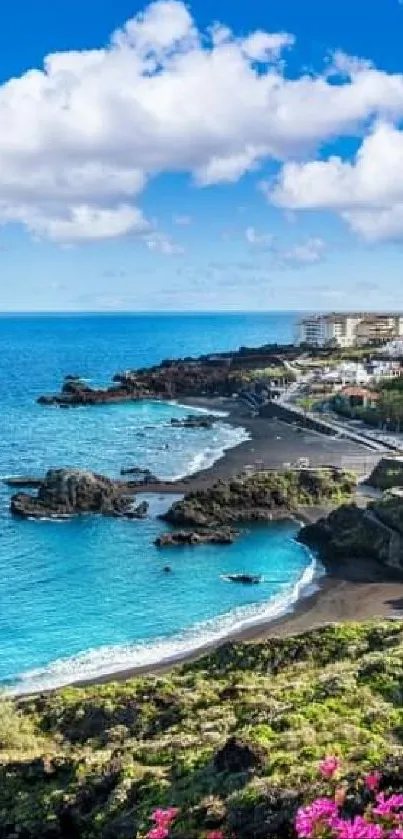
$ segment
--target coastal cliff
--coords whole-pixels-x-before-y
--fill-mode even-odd
[[[367,798],[360,776],[373,767],[380,772],[380,789],[401,792],[403,787],[402,706],[403,627],[399,622],[387,621],[364,625],[348,624],[338,627],[325,627],[303,635],[251,644],[228,643],[219,650],[166,675],[137,678],[128,682],[60,690],[48,695],[0,702],[0,835],[5,839],[142,839],[151,828],[150,813],[158,807],[178,807],[172,835],[176,839],[199,839],[208,835],[240,839],[290,839],[295,836],[293,824],[299,804],[323,793],[326,787],[316,774],[322,756],[336,754],[343,759],[343,782],[353,814]]]
[[[310,547],[320,551],[325,560],[336,561],[340,558],[349,559],[353,562],[355,558],[374,560],[387,570],[403,574],[403,491],[396,490],[385,494],[382,498],[370,504],[365,508],[360,508],[355,504],[343,505],[315,523],[307,526],[300,531],[299,540]]]

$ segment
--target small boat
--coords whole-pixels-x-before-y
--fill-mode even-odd
[[[259,575],[244,574],[241,573],[237,574],[232,574],[222,575],[222,578],[231,582],[235,582],[245,584],[257,584],[262,582],[262,577]]]

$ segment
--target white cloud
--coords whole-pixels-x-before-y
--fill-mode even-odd
[[[156,231],[152,231],[144,237],[144,240],[146,245],[150,251],[156,252],[167,256],[180,255],[184,253],[184,248],[180,245],[174,242],[167,236],[163,233]]]
[[[33,69],[0,85],[0,224],[17,221],[36,234],[63,241],[123,235],[137,231],[141,236],[145,220],[136,206],[148,181],[164,172],[188,172],[199,186],[235,181],[267,159],[282,161],[316,151],[322,143],[339,135],[364,134],[369,121],[377,117],[394,121],[403,117],[403,75],[383,73],[366,62],[338,54],[331,69],[318,75],[287,76],[285,63],[277,61],[285,48],[293,45],[292,34],[253,31],[240,38],[221,23],[199,33],[186,5],[178,0],[158,0],[123,25],[103,48],[51,54],[45,58],[43,70]]]
[[[246,56],[254,61],[265,62],[278,59],[284,49],[293,46],[295,39],[293,35],[284,32],[274,33],[269,33],[262,31],[256,31],[243,40],[242,45],[242,49]]]
[[[119,205],[112,209],[83,205],[76,205],[69,210],[64,218],[55,214],[46,215],[40,212],[33,211],[30,207],[22,208],[22,220],[35,237],[47,237],[56,242],[65,243],[113,238],[129,234],[137,234],[142,233],[150,227],[139,209],[126,205]]]
[[[320,237],[310,237],[305,242],[296,245],[280,254],[279,255],[279,260],[285,264],[298,266],[307,265],[312,265],[321,261],[322,260],[326,250],[325,242]]]
[[[254,247],[263,248],[267,248],[272,246],[274,241],[274,236],[271,234],[262,234],[258,233],[254,226],[249,226],[245,231],[245,237],[248,244]]]
[[[346,220],[353,230],[372,241],[403,236],[403,132],[389,124],[379,123],[363,141],[353,162],[344,161],[339,157],[332,157],[325,161],[315,161],[307,163],[291,163],[285,165],[275,188],[269,194],[276,204],[294,209],[309,208],[334,210]]]

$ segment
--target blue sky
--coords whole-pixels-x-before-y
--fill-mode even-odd
[[[275,0],[243,3],[203,0],[186,5],[178,0],[159,0],[151,4],[70,0],[69,4],[19,0],[2,13],[0,32],[0,310],[193,310],[401,308],[403,221],[403,72],[402,63],[403,7],[398,0],[327,0]]]

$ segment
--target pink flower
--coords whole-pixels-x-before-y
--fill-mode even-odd
[[[341,762],[337,757],[333,756],[334,757],[327,757],[321,762],[319,766],[319,770],[322,775],[327,778],[332,778],[341,766]]]
[[[311,805],[298,810],[296,818],[296,828],[298,837],[309,839],[317,834],[317,827],[321,825],[326,826],[337,816],[338,810],[337,806],[334,801],[328,798],[316,799]]]
[[[356,816],[353,821],[340,819],[336,820],[333,826],[335,830],[335,836],[339,839],[383,839],[385,835],[383,828],[381,825],[370,823],[360,816]]]
[[[170,823],[175,820],[179,813],[179,809],[177,808],[172,807],[165,809],[158,808],[151,813],[151,818],[157,825],[164,826],[169,826]]]
[[[364,782],[367,788],[371,791],[375,791],[378,789],[381,776],[379,772],[373,771],[364,778]]]
[[[167,828],[162,826],[157,826],[149,831],[147,834],[147,839],[165,839],[169,836],[169,832]]]
[[[394,813],[394,812],[403,808],[403,794],[394,794],[386,798],[384,793],[381,793],[376,796],[377,806],[373,810],[374,815],[387,816]]]
[[[389,834],[389,839],[403,839],[403,827],[399,827],[395,829]]]
[[[224,832],[219,830],[217,831],[213,831],[207,834],[207,839],[223,839],[224,835]]]

